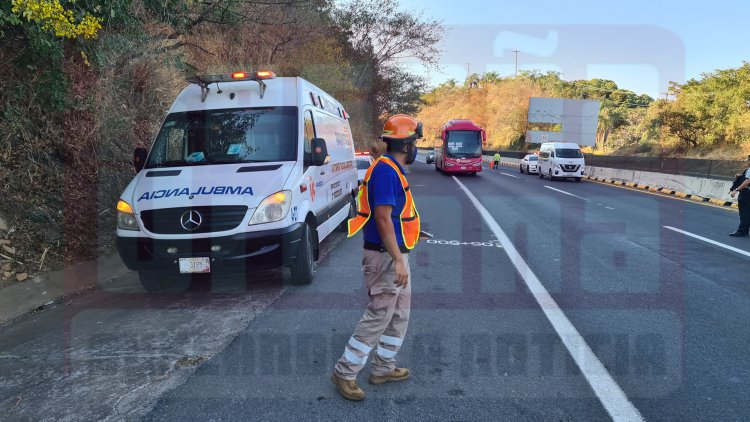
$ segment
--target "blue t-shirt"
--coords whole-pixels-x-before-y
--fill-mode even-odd
[[[395,170],[387,164],[379,161],[371,173],[371,177],[368,183],[368,196],[372,213],[371,217],[365,225],[363,229],[364,237],[365,241],[377,244],[383,244],[382,240],[378,232],[376,222],[374,217],[375,207],[379,205],[390,205],[393,207],[392,212],[392,219],[398,244],[404,246],[403,236],[400,227],[400,214],[406,202],[406,196],[399,177]],[[403,167],[391,156],[386,154],[385,156],[395,163],[401,173],[405,174]]]

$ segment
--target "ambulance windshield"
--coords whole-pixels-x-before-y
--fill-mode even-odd
[[[297,153],[297,107],[270,107],[195,111],[172,113],[167,117],[155,142],[147,164],[147,168],[255,162],[295,161]]]

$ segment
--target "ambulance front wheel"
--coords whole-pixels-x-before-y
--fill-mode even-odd
[[[294,285],[306,285],[312,283],[314,269],[315,243],[316,239],[309,224],[306,222],[302,230],[302,235],[297,256],[291,265],[287,282]]]

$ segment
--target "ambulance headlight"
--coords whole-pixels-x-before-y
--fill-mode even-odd
[[[284,219],[287,215],[291,206],[291,191],[285,190],[273,194],[265,198],[256,209],[249,223],[250,225],[274,222]]]
[[[136,219],[131,206],[127,202],[120,200],[117,205],[117,225],[118,229],[127,230],[138,231],[140,230]]]

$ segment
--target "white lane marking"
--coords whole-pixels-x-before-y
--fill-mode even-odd
[[[581,199],[587,201],[591,201],[588,199],[571,193],[558,189],[554,188],[550,186],[545,185],[544,187],[560,193]]]
[[[556,332],[604,407],[614,421],[643,421],[642,416],[615,381],[575,327],[529,267],[508,237],[487,210],[479,201],[458,179],[454,177],[455,181],[465,193],[478,211],[491,230],[497,237],[513,264]]]
[[[511,177],[515,178],[519,178],[519,176],[517,176],[509,174],[502,172],[500,174]]]
[[[721,247],[734,252],[750,257],[750,252],[727,245],[704,237],[695,234],[679,229],[669,226],[663,226],[664,228],[683,234],[714,245]]]
[[[604,207],[609,210],[613,210],[616,208],[610,207],[606,206],[608,207]]]

